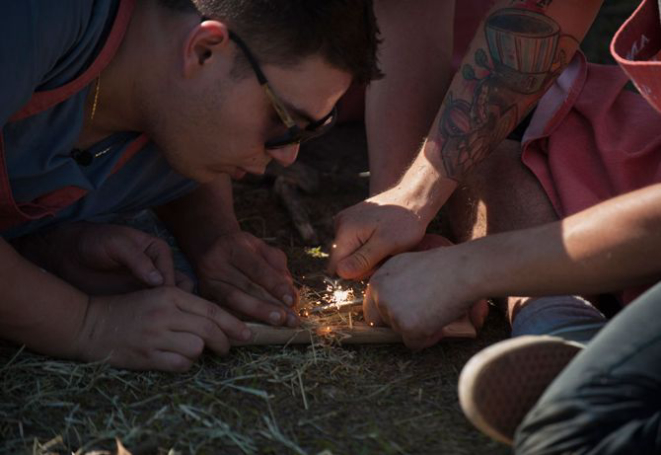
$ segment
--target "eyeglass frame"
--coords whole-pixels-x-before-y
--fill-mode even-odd
[[[256,77],[258,82],[266,94],[278,116],[287,129],[287,133],[277,138],[265,142],[265,149],[277,149],[300,144],[306,141],[320,136],[328,132],[335,125],[337,118],[337,106],[334,106],[331,112],[319,120],[309,123],[306,127],[302,128],[298,126],[282,101],[275,93],[260,66],[256,58],[247,45],[236,33],[230,30],[229,37],[241,49],[249,63]],[[202,16],[202,21],[213,20],[206,16]]]

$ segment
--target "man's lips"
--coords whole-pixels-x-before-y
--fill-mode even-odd
[[[266,166],[262,166],[258,167],[247,168],[239,167],[235,167],[233,171],[230,174],[232,178],[237,180],[243,178],[246,174],[259,175],[264,175],[266,170]]]

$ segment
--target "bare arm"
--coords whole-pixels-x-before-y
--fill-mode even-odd
[[[68,358],[76,358],[80,355],[77,338],[82,330],[88,306],[88,296],[52,275],[40,269],[20,256],[6,241],[0,239],[0,286],[2,290],[2,297],[0,301],[0,333],[3,338],[26,346],[38,352]]]
[[[549,295],[562,293],[591,294],[621,290],[630,287],[652,283],[661,277],[661,255],[657,254],[661,249],[661,185],[655,185],[613,199],[556,223],[516,234],[491,236],[477,242],[467,249],[474,248],[491,266],[479,271],[482,292],[493,296],[522,295]],[[499,266],[494,268],[492,260],[497,257]]]
[[[447,200],[458,181],[495,149],[528,113],[571,60],[599,10],[603,0],[502,0],[497,2],[480,26],[460,69],[455,76],[445,97],[426,141],[417,159],[402,180],[401,185],[406,186],[408,181],[427,187],[416,191],[432,196],[434,209],[438,208]],[[416,182],[415,175],[428,166],[433,167],[439,177],[433,182]]]
[[[0,302],[0,338],[19,344],[24,344],[31,350],[56,357],[89,361],[107,361],[114,366],[135,369],[157,369],[171,371],[186,371],[206,347],[220,354],[226,354],[229,349],[229,339],[246,340],[252,335],[245,325],[213,304],[171,286],[126,294],[90,297],[54,276],[40,269],[20,256],[4,240],[0,240],[0,283],[3,293]]]
[[[423,147],[398,184],[386,191],[340,213],[336,219],[336,246],[329,261],[329,270],[345,278],[357,278],[365,275],[387,256],[409,250],[421,240],[429,223],[457,186],[457,182],[490,153],[517,125],[571,60],[600,7],[602,0],[499,0],[479,28],[460,70],[454,77]]]
[[[366,126],[370,159],[370,194],[377,194],[393,186],[412,162],[431,126],[451,80],[451,64],[453,45],[454,1],[421,0],[414,2],[403,2],[399,0],[377,0],[375,4],[375,11],[380,27],[383,42],[380,48],[379,60],[386,77],[370,84],[367,90],[366,105]]]
[[[404,335],[411,347],[425,347],[435,341],[434,335],[442,327],[465,313],[472,302],[480,298],[515,295],[593,294],[618,290],[643,284],[651,284],[661,279],[661,257],[657,252],[661,250],[661,185],[655,185],[613,199],[561,221],[531,229],[494,235],[452,247],[421,253],[407,253],[391,259],[370,280],[371,299],[365,302],[367,314],[378,314]]]

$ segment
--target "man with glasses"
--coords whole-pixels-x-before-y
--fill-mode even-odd
[[[0,8],[0,123],[3,127],[0,142],[0,279],[4,293],[0,308],[0,332],[2,338],[52,356],[88,361],[105,360],[118,367],[180,371],[188,369],[206,347],[224,355],[231,339],[242,340],[252,335],[227,309],[277,325],[299,323],[292,307],[298,298],[283,253],[240,230],[227,195],[231,190],[229,178],[262,172],[272,159],[286,166],[295,160],[300,142],[328,131],[336,119],[335,104],[353,80],[365,83],[380,75],[376,62],[376,27],[370,1],[184,0],[73,0],[66,2],[5,2]],[[170,248],[160,240],[128,227],[110,224],[118,215],[134,213],[152,207],[172,232],[195,270],[202,298],[190,294],[191,281],[175,272]]]

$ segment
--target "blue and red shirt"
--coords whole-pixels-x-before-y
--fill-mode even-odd
[[[114,213],[137,210],[166,202],[180,196],[194,188],[195,184],[179,175],[170,168],[156,147],[142,133],[129,131],[114,134],[85,151],[86,157],[94,157],[91,161],[78,159],[74,146],[83,128],[85,102],[95,80],[113,58],[125,35],[136,0],[23,0],[0,2],[0,126],[0,233],[5,237],[19,236],[59,222],[89,219]]]

